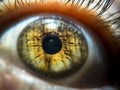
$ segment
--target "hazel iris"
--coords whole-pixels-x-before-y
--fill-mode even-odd
[[[70,23],[67,21],[60,19],[62,18],[45,17],[41,17],[41,19],[36,20],[26,26],[21,33],[18,39],[18,43],[17,47],[18,49],[18,53],[23,63],[25,63],[26,66],[31,69],[35,72],[40,75],[47,76],[45,77],[57,78],[69,75],[76,71],[80,69],[86,60],[88,55],[88,50],[86,41],[80,29],[72,23]]]

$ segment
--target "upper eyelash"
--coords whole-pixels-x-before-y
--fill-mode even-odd
[[[93,6],[93,8],[91,8],[92,10],[96,10],[96,11],[101,8],[101,11],[97,14],[100,15],[102,14],[105,12],[109,9],[109,7],[113,4],[114,1],[116,0],[98,0],[98,2]],[[93,4],[95,3],[96,0],[64,0],[66,2],[66,4],[71,2],[71,4],[75,4],[76,6],[82,6],[83,4],[88,3],[86,5],[85,8],[89,8]],[[102,8],[101,8],[102,7]]]
[[[84,5],[85,9],[88,9],[91,8],[89,9],[94,10],[98,13],[97,14],[96,16],[101,18],[106,17],[103,19],[105,23],[106,23],[110,26],[111,30],[113,30],[114,31],[113,36],[117,39],[119,43],[118,43],[120,47],[120,33],[119,35],[120,31],[120,11],[117,11],[110,14],[106,13],[109,15],[107,17],[105,13],[106,11],[107,13],[107,11],[115,1],[116,0],[98,0],[96,4],[92,7],[89,6],[93,5],[93,3],[97,0],[63,0],[67,3],[65,4],[71,3],[71,5],[74,4],[77,6],[81,6],[85,4],[86,3],[87,3],[85,7]]]
[[[96,12],[97,12],[96,18],[97,17],[98,17],[102,19],[103,19],[104,22],[110,26],[111,30],[113,30],[114,31],[113,36],[117,39],[119,40],[120,38],[120,33],[119,35],[120,31],[120,11],[114,12],[110,14],[110,13],[106,13],[111,6],[114,2],[116,0],[61,0],[61,1],[59,0],[59,1],[64,3],[66,5],[68,4],[73,5],[79,8],[80,7],[82,7],[84,9],[92,10]],[[15,0],[14,5],[17,10],[17,7],[22,6],[20,5],[24,6],[25,4],[30,5],[31,5],[31,0],[25,0],[25,2],[22,1],[24,0]],[[1,3],[8,9],[6,10],[11,10],[11,4],[10,0],[4,1],[6,0],[3,0],[0,2]],[[39,0],[33,0],[35,1],[32,0],[32,2],[39,3],[37,2],[42,3],[49,1],[50,0],[41,0],[37,1]],[[1,4],[0,5],[0,16],[4,14],[5,11],[2,10],[1,8],[2,8]],[[8,4],[5,3],[7,2]],[[120,45],[120,40],[119,43]],[[105,15],[107,14],[107,16]],[[104,16],[104,20],[103,18]]]
[[[104,12],[106,12],[108,10],[115,0],[99,0],[96,2],[95,2],[96,0],[61,0],[61,2],[65,2],[63,3],[67,4],[71,3],[71,5],[75,5],[77,7],[84,5],[84,6],[87,10],[89,7],[95,3],[96,3],[92,8],[89,9],[94,10],[97,12],[100,8],[100,10],[97,14],[99,15],[97,16],[104,14]],[[29,6],[31,1],[32,0],[25,0],[25,2],[24,2],[21,0],[15,0],[15,3],[14,4],[17,9],[18,4],[19,5],[23,5],[23,7],[26,2]],[[1,2],[7,9],[11,10],[11,7],[10,0],[8,0],[6,1],[2,0]],[[40,0],[39,3],[47,2],[49,0]],[[39,1],[35,0],[33,1],[36,3]],[[8,1],[8,4],[10,5],[6,5],[6,2]]]

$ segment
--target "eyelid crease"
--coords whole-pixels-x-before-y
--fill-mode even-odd
[[[67,4],[67,5],[60,3],[53,2],[51,3],[37,3],[37,6],[36,3],[32,3],[30,4],[26,3],[26,5],[22,3],[17,6],[17,9],[15,5],[15,7],[11,4],[9,8],[10,11],[6,11],[2,13],[4,14],[0,14],[0,37],[2,32],[3,33],[7,26],[9,26],[18,21],[29,16],[39,15],[41,13],[48,13],[58,14],[70,17],[81,23],[89,28],[90,28],[90,30],[98,36],[103,43],[105,47],[106,50],[111,57],[108,58],[112,58],[114,60],[118,60],[118,44],[114,38],[113,38],[110,26],[106,23],[105,24],[104,20],[100,18],[102,17],[96,17],[97,15],[97,13],[92,11],[88,9],[84,9],[84,11],[82,7],[79,7],[79,8],[73,5]],[[110,53],[112,52],[116,52],[114,54]],[[5,9],[6,8],[3,8],[3,12]],[[20,0],[15,0],[18,1]],[[20,5],[22,4],[22,6]]]

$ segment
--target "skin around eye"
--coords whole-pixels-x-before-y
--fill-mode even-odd
[[[119,58],[116,53],[118,53],[117,51],[119,50],[116,50],[120,48],[117,47],[117,43],[116,41],[112,36],[112,32],[110,32],[110,27],[105,25],[106,23],[102,22],[104,21],[96,17],[96,13],[95,12],[91,12],[89,10],[87,11],[83,11],[83,9],[78,10],[78,8],[69,5],[67,6],[57,3],[52,3],[37,4],[37,5],[33,3],[32,2],[31,7],[29,5],[27,6],[18,7],[17,10],[13,8],[12,11],[6,11],[5,14],[3,14],[0,18],[1,21],[0,22],[1,29],[1,33],[7,28],[5,27],[9,27],[16,22],[26,17],[36,15],[41,13],[42,12],[46,13],[51,12],[57,14],[65,15],[66,16],[71,17],[76,20],[83,23],[85,25],[90,28],[91,32],[94,32],[99,38],[102,43],[106,49],[107,50],[105,50],[108,55],[109,59],[112,60],[115,58],[117,59]],[[86,14],[86,12],[90,12],[89,13]],[[60,8],[57,7],[62,7]],[[87,20],[86,18],[87,16]],[[88,20],[89,18],[89,22]],[[54,7],[51,7],[52,6]],[[80,16],[77,16],[78,15]]]

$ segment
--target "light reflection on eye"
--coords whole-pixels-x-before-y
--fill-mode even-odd
[[[105,73],[106,70],[105,71],[102,69],[106,69],[105,66],[104,65],[106,61],[103,62],[104,59],[102,60],[100,57],[103,56],[103,58],[104,58],[103,53],[104,53],[104,49],[103,51],[100,49],[104,47],[101,46],[104,44],[100,43],[101,41],[95,34],[95,33],[93,34],[94,31],[87,30],[83,30],[83,34],[85,35],[86,33],[86,37],[85,37],[87,40],[91,40],[87,42],[91,42],[90,41],[94,44],[90,44],[89,47],[90,49],[91,47],[94,51],[94,54],[93,55],[95,54],[97,58],[97,61],[96,58],[93,56],[89,56],[91,57],[91,60],[87,60],[86,67],[84,65],[84,69],[81,71],[79,72],[83,74],[81,75],[75,75],[72,77],[72,76],[68,78],[72,78],[70,81],[70,79],[60,80],[60,82],[58,81],[50,80],[49,83],[50,81],[56,83],[63,85],[65,84],[66,87],[66,85],[72,87],[77,87],[79,86],[78,82],[82,84],[83,82],[83,88],[84,86],[85,88],[84,83],[86,83],[88,79],[88,83],[89,85],[92,81],[93,83],[93,84],[97,81],[98,81],[105,76],[105,74],[101,74],[103,75],[102,77],[99,75],[97,74],[104,73]],[[4,45],[4,46],[8,45],[7,43],[8,43],[8,42],[10,39],[10,37],[8,41],[7,39],[5,40],[2,40],[2,44]],[[9,34],[15,35],[13,34],[12,33],[13,30],[12,29],[11,33],[5,34],[7,35],[3,34],[4,37],[4,35],[8,37],[7,38],[12,35]],[[93,77],[97,77],[97,76],[101,78],[96,79],[96,81],[93,80]],[[95,68],[97,67],[99,71],[99,73],[95,71],[97,71],[98,70],[94,70],[92,69]],[[9,47],[7,46],[8,48],[10,47],[10,48],[11,50],[11,48],[16,49],[13,47],[11,47],[9,46]],[[74,81],[76,84],[70,83]],[[3,44],[3,41],[6,42],[7,42],[6,44],[5,43]],[[92,40],[89,39],[92,37]],[[14,44],[15,46],[14,42],[11,46]],[[94,71],[91,73],[92,70]],[[75,19],[72,17],[71,17],[71,18]],[[90,26],[89,23],[88,26]],[[92,52],[89,50],[90,52],[88,53]],[[99,53],[96,52],[100,51],[99,52]],[[102,52],[102,55],[100,53]],[[13,60],[14,61],[17,59]],[[88,75],[86,74],[89,73]],[[99,49],[98,47],[99,45]],[[93,49],[95,48],[95,50]],[[17,62],[19,62],[18,60]],[[98,62],[99,60],[99,64]],[[78,79],[79,77],[79,81]],[[80,87],[82,87],[81,85]],[[93,85],[92,87],[94,87]],[[103,66],[100,66],[101,65]],[[95,75],[92,75],[93,74]]]

